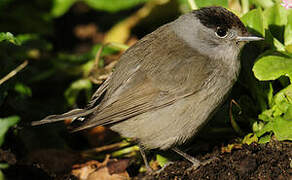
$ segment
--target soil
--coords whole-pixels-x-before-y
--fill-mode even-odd
[[[253,179],[266,180],[292,180],[292,142],[284,142],[272,141],[271,143],[265,144],[237,145],[232,148],[215,147],[212,152],[202,155],[195,156],[202,161],[212,158],[215,158],[210,163],[193,170],[191,165],[192,164],[186,161],[175,161],[172,165],[166,166],[164,170],[159,173],[150,175],[145,173],[141,173],[131,179],[138,180],[181,180],[196,179],[229,180]],[[15,157],[9,153],[7,154],[6,163],[10,156],[14,162],[4,173],[7,179],[16,179],[20,180],[29,178],[30,179],[77,179],[70,172],[70,168],[74,166],[80,159],[76,157],[71,152],[67,156],[62,155],[64,162],[52,163],[57,165],[53,166],[51,161],[38,160],[36,157],[33,164],[31,163],[32,159],[22,160],[15,162]],[[54,152],[46,152],[46,158],[51,158],[56,157],[61,153]],[[62,166],[69,168],[62,170]],[[71,162],[67,162],[70,158]]]
[[[284,142],[280,143],[276,141],[272,142],[267,144],[260,144],[242,145],[240,149],[235,149],[230,152],[231,153],[223,152],[217,147],[213,152],[207,154],[202,157],[197,157],[201,160],[207,159],[211,157],[217,157],[212,162],[195,170],[190,170],[191,164],[185,161],[176,162],[173,164],[166,167],[164,171],[156,175],[147,175],[143,176],[141,175],[134,179],[157,180],[167,180],[171,179],[175,180],[186,179],[198,179],[227,180],[248,179],[271,180],[292,180],[292,142]]]

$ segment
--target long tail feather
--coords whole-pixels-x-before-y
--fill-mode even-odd
[[[89,124],[87,125],[86,125],[74,128],[70,130],[70,133],[73,133],[81,131],[87,129],[92,128],[98,125],[93,124]]]
[[[35,121],[30,124],[33,126],[41,125],[43,124],[52,123],[64,120],[66,119],[75,118],[88,115],[95,111],[96,110],[98,106],[95,107],[91,109],[74,109],[66,113],[59,115],[52,115],[48,116],[43,119],[39,121]]]

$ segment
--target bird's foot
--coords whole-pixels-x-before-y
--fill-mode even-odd
[[[216,159],[218,158],[215,157],[213,157],[204,161],[200,161],[194,158],[194,161],[190,161],[194,164],[186,170],[188,172],[197,170],[200,166],[204,166],[208,164],[209,164]]]
[[[168,162],[161,168],[157,170],[153,170],[150,166],[146,166],[146,173],[149,175],[157,175],[164,171],[166,167],[167,167],[172,164],[174,163],[170,161],[171,162]]]
[[[171,162],[167,162],[163,167],[158,170],[154,171],[154,174],[157,174],[155,175],[159,174],[165,170],[165,168],[172,164],[174,164],[174,163],[170,161]]]
[[[164,171],[166,167],[167,167],[172,164],[174,163],[170,161],[171,162],[167,162],[163,167],[158,170],[154,170],[150,167],[146,167],[147,171],[145,172],[150,175],[157,175]]]

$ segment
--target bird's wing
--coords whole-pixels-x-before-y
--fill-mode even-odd
[[[162,64],[156,68],[149,69],[149,67],[143,65],[118,88],[116,88],[114,92],[101,104],[99,109],[88,116],[84,123],[80,126],[74,129],[73,132],[79,131],[100,125],[105,125],[114,124],[140,114],[168,106],[174,103],[178,100],[187,96],[189,96],[201,90],[210,78],[212,73],[210,71],[208,59],[197,54],[186,59],[179,60],[175,60],[175,56],[170,56],[174,58],[167,59],[168,63]],[[173,64],[170,66],[166,64]]]
[[[153,46],[152,43],[153,41],[157,41],[156,34],[155,32],[166,30],[168,25],[165,25],[157,29],[158,30],[148,35],[143,38],[137,43],[128,49],[122,56],[117,66],[121,68],[115,67],[121,70],[115,71],[114,80],[112,80],[113,75],[110,76],[98,89],[93,95],[91,100],[85,109],[74,109],[70,111],[60,115],[50,115],[39,121],[35,121],[30,124],[33,126],[61,121],[65,119],[71,118],[75,118],[88,115],[97,110],[100,106],[95,104],[100,98],[102,94],[106,91],[112,91],[106,94],[110,94],[120,87],[123,82],[130,77],[135,70],[138,65],[143,59],[141,55],[147,49],[147,45],[145,47],[140,45],[144,43],[150,45],[148,46]],[[131,60],[128,61],[127,62],[126,58]],[[108,86],[112,89],[109,90]],[[146,48],[144,49],[140,47]]]
[[[94,107],[96,104],[96,103],[105,92],[108,89],[109,83],[111,79],[112,73],[108,76],[108,77],[96,91],[92,96],[90,101],[87,106],[86,109],[90,109]]]

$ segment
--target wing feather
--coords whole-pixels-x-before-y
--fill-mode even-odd
[[[103,103],[97,111],[88,116],[83,124],[72,131],[74,132],[82,130],[101,125],[109,125],[114,124],[143,113],[168,106],[174,103],[179,99],[189,96],[201,90],[205,81],[209,78],[210,72],[208,71],[198,71],[201,69],[207,69],[207,61],[202,61],[196,57],[192,57],[191,60],[185,60],[178,64],[179,68],[174,68],[172,77],[168,74],[166,75],[158,74],[154,76],[149,76],[149,72],[142,69],[136,71],[132,77],[131,77],[124,83],[110,96],[108,100]],[[180,78],[176,77],[176,73],[182,73],[179,71],[184,71],[184,73],[180,75]],[[186,86],[179,86],[184,80]],[[195,68],[193,69],[192,63],[196,64]],[[162,78],[171,78],[167,80]],[[193,83],[193,85],[189,84]]]

